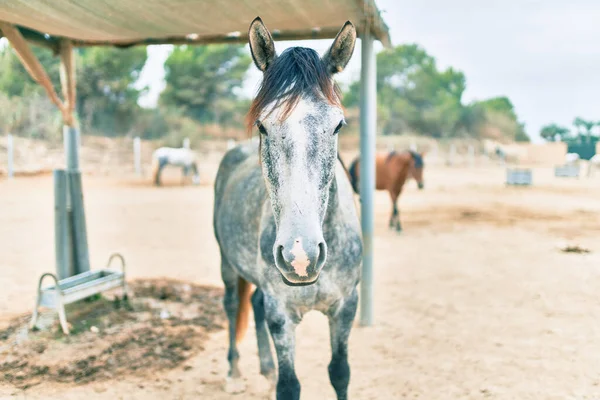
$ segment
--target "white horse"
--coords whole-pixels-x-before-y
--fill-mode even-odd
[[[152,159],[154,183],[156,186],[160,186],[160,175],[164,167],[170,165],[181,167],[183,171],[182,183],[184,178],[188,176],[190,169],[193,173],[192,181],[195,185],[199,183],[199,172],[197,166],[196,157],[193,151],[187,148],[178,148],[162,147],[154,151]]]

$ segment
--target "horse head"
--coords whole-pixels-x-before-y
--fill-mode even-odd
[[[334,74],[342,71],[351,57],[354,49],[356,34],[354,26],[348,22],[342,27],[329,50],[321,59],[313,49],[298,47],[288,48],[281,55],[277,55],[272,37],[261,19],[257,18],[252,23],[249,30],[250,49],[255,64],[263,73],[263,79],[248,115],[249,126],[256,125],[260,133],[260,161],[276,224],[276,237],[273,251],[276,267],[281,274],[285,283],[292,285],[304,285],[316,282],[327,258],[327,244],[324,239],[323,224],[329,200],[330,189],[334,180],[338,145],[338,133],[345,123],[339,90],[333,80]]]
[[[412,176],[417,183],[419,189],[422,190],[424,187],[423,171],[424,169],[424,157],[425,153],[419,153],[411,150],[410,153],[413,160]]]

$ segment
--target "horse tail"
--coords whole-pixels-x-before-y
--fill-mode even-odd
[[[240,277],[238,280],[238,293],[239,303],[237,315],[236,320],[236,343],[239,343],[244,337],[248,328],[249,322],[249,317],[251,306],[252,285],[248,282]]]
[[[348,171],[350,178],[351,184],[353,189],[356,194],[359,194],[358,182],[357,169],[358,162],[358,158],[352,162]]]

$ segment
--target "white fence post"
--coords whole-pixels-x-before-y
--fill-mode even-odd
[[[453,144],[450,145],[449,157],[448,162],[450,166],[453,166],[455,162],[456,150],[456,146]]]
[[[183,141],[183,147],[187,149],[190,149],[190,139],[188,138],[184,138]]]
[[[14,153],[13,138],[11,134],[7,134],[7,169],[8,178],[13,178],[14,174]]]
[[[473,145],[469,145],[468,150],[468,156],[470,168],[475,166],[475,149]]]
[[[135,172],[137,175],[141,175],[141,142],[140,137],[135,137],[133,141],[134,164]]]

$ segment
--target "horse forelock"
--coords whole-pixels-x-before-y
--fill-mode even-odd
[[[330,104],[341,107],[341,92],[329,74],[324,63],[313,49],[298,47],[294,47],[285,50],[265,72],[257,94],[252,103],[246,120],[249,133],[259,118],[270,115],[275,110],[283,107],[282,111],[279,116],[284,121],[295,108],[301,98],[306,97],[324,100]]]

